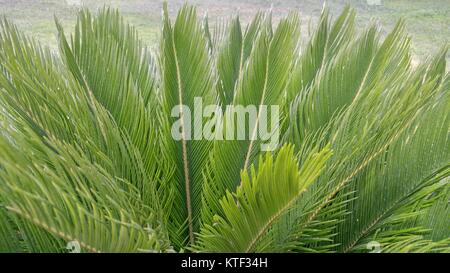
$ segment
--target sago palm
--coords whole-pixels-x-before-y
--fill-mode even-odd
[[[450,251],[449,169],[450,76],[446,71],[446,48],[419,66],[411,66],[410,43],[402,21],[388,35],[382,35],[376,24],[356,32],[354,11],[348,7],[333,21],[325,8],[316,28],[306,41],[300,34],[300,18],[295,12],[273,24],[270,13],[259,12],[248,25],[243,27],[238,16],[209,28],[208,19],[198,19],[195,8],[187,5],[180,10],[173,24],[164,6],[160,47],[155,54],[140,40],[135,29],[124,21],[116,10],[104,9],[94,16],[87,10],[80,11],[73,35],[67,35],[58,21],[59,52],[55,53],[21,33],[5,18],[0,27],[0,252],[64,252],[68,242],[78,242],[83,252],[159,252],[182,251],[207,252],[367,252],[376,244],[382,252],[425,252]],[[257,106],[259,120],[261,105],[279,105],[278,147],[272,152],[261,151],[262,139],[248,137],[240,140],[174,139],[171,132],[175,119],[171,112],[184,105],[193,108],[196,98],[202,98],[204,104]],[[204,125],[209,119],[192,117],[192,124]],[[248,123],[247,133],[256,132],[256,127]],[[185,135],[187,123],[181,122],[181,132]]]

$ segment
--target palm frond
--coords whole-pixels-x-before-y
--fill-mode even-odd
[[[166,129],[166,139],[172,139],[170,125],[177,121],[173,116],[173,111],[178,112],[180,127],[181,139],[167,142],[166,150],[176,167],[173,179],[175,197],[174,198],[175,205],[170,215],[170,226],[173,231],[173,240],[177,246],[183,246],[188,238],[190,243],[194,243],[194,232],[198,227],[198,217],[201,203],[202,181],[202,169],[207,159],[212,143],[203,139],[202,135],[197,136],[195,130],[203,128],[202,116],[198,119],[194,114],[190,115],[185,111],[185,106],[195,110],[195,98],[201,98],[204,105],[213,104],[217,99],[215,93],[212,65],[207,44],[201,24],[197,18],[195,8],[185,5],[179,12],[174,25],[171,24],[167,11],[167,7],[165,6],[162,41],[161,45],[163,82],[162,87]]]
[[[139,38],[136,29],[127,23],[116,10],[105,8],[94,14],[87,10],[80,10],[74,33],[68,37],[57,19],[59,55],[22,33],[8,21],[2,18],[0,27],[0,252],[66,252],[67,242],[78,243],[86,252],[164,252],[168,251],[229,252],[450,252],[449,215],[449,172],[450,76],[446,70],[447,46],[432,58],[416,66],[411,65],[410,39],[401,20],[387,36],[373,23],[360,32],[355,24],[355,13],[348,5],[334,21],[325,7],[310,41],[300,39],[300,16],[293,11],[273,28],[271,13],[259,12],[244,28],[239,17],[219,21],[210,28],[208,15],[199,20],[195,7],[184,4],[172,24],[165,3],[159,53],[154,55]],[[204,106],[211,106],[222,112],[205,118]],[[264,117],[268,126],[266,135],[257,137]],[[267,136],[281,136],[272,146],[265,142]],[[239,116],[234,107],[241,107],[247,116]],[[204,128],[211,130],[215,137],[206,136]],[[255,121],[249,108],[255,107]]]
[[[58,170],[49,158],[55,159],[56,154],[61,153],[57,147],[65,151],[76,151],[86,166],[90,162],[92,171],[99,169],[104,181],[111,178],[118,192],[132,191],[136,199],[128,203],[136,205],[139,217],[133,220],[140,225],[147,225],[150,213],[154,211],[155,225],[162,225],[163,218],[159,210],[159,199],[156,195],[156,185],[146,177],[141,157],[124,132],[120,130],[109,113],[88,93],[77,82],[48,51],[19,33],[15,27],[5,21],[2,25],[0,57],[3,71],[0,75],[2,122],[2,143],[6,153],[2,158],[2,175],[7,178],[2,179],[2,200],[8,209],[27,221],[26,226],[20,225],[21,229],[26,231],[30,241],[44,241],[37,238],[43,236],[39,230],[26,227],[31,223],[57,236],[57,231],[63,232],[63,239],[78,238],[71,226],[60,227],[68,220],[67,215],[62,215],[62,222],[54,223],[53,213],[40,218],[34,215],[34,202],[41,202],[36,193],[39,184],[33,184],[38,179],[45,179],[46,175],[60,176],[55,180],[67,184],[70,176],[65,176],[64,167]],[[27,161],[36,161],[38,170],[27,174],[22,171],[28,168]],[[45,151],[45,158],[30,159],[30,154],[36,153],[36,149]],[[15,176],[20,176],[24,189],[14,185]],[[56,181],[52,189],[53,194],[57,195],[62,191]],[[108,248],[91,246],[102,251],[112,251],[124,248]],[[11,200],[10,191],[18,191],[19,197]],[[74,174],[82,184],[80,177],[86,169]],[[86,229],[92,223],[84,222],[79,224]],[[77,187],[69,189],[72,194],[78,191]],[[33,143],[23,141],[29,136]],[[102,229],[101,233],[106,236],[107,229]],[[30,200],[19,205],[17,201]],[[51,207],[44,207],[42,211],[48,211]],[[73,164],[78,161],[70,157]],[[97,221],[91,215],[90,221]],[[146,191],[142,190],[141,186],[145,186]],[[76,232],[80,232],[79,226]],[[63,164],[64,160],[58,163]]]
[[[358,200],[353,201],[351,205],[351,213],[342,225],[338,241],[342,244],[342,249],[347,249],[367,233],[375,223],[388,215],[392,209],[413,192],[417,191],[428,185],[426,178],[438,170],[449,168],[450,154],[448,139],[448,128],[444,125],[450,123],[449,116],[444,116],[449,104],[448,94],[438,93],[434,99],[433,108],[421,117],[404,136],[400,137],[398,141],[390,146],[379,160],[367,168],[355,182],[353,190],[358,192]],[[404,165],[404,161],[413,163]],[[448,176],[448,172],[441,177]],[[351,231],[345,233],[341,230]]]
[[[441,92],[438,86],[443,70],[434,69],[434,64],[442,67],[441,62],[435,62],[429,66],[425,66],[419,71],[409,72],[408,40],[403,34],[404,24],[400,23],[378,48],[369,64],[365,74],[356,89],[355,94],[345,110],[330,119],[331,125],[326,123],[324,127],[330,137],[325,135],[325,140],[330,141],[334,151],[334,155],[330,160],[330,165],[320,178],[316,188],[312,188],[298,206],[300,218],[293,218],[287,226],[294,226],[299,227],[291,231],[300,242],[311,235],[310,230],[317,230],[316,222],[318,218],[325,223],[333,222],[337,224],[344,216],[344,211],[340,210],[333,214],[329,213],[327,209],[342,202],[340,198],[347,195],[355,190],[354,186],[359,182],[358,177],[368,168],[379,161],[390,147],[401,140],[402,135],[409,135],[420,113],[424,113],[432,103],[432,97]],[[310,119],[310,115],[314,116],[318,112],[310,111],[303,111],[304,119]],[[299,133],[294,141],[301,144],[304,140],[305,133]],[[440,118],[436,122],[437,128],[441,128],[445,121]],[[329,240],[331,235],[338,231],[329,228],[330,232],[324,238]],[[325,89],[320,92],[332,92],[336,89]],[[357,199],[364,203],[366,199]],[[315,129],[310,134],[316,135]],[[302,126],[297,129],[303,130]]]
[[[241,185],[234,194],[227,192],[225,197],[220,201],[224,217],[215,216],[213,225],[205,225],[199,235],[199,241],[197,249],[202,251],[223,252],[242,252],[267,251],[272,249],[268,248],[269,242],[264,241],[265,235],[279,218],[289,210],[307,189],[311,183],[313,183],[324,167],[327,160],[331,155],[331,151],[327,148],[310,155],[299,169],[294,153],[293,147],[288,145],[280,149],[275,159],[270,153],[259,160],[258,171],[253,165],[250,176],[244,169],[241,174]]]
[[[367,251],[372,250],[370,246],[376,243],[379,252],[423,252],[444,251],[448,252],[450,250],[448,237],[433,240],[428,237],[430,230],[420,224],[420,217],[426,217],[431,205],[435,208],[443,204],[435,200],[442,201],[446,196],[448,201],[448,196],[447,192],[449,187],[448,179],[449,169],[440,170],[433,176],[427,179],[423,184],[427,185],[398,201],[390,210],[386,211],[375,220],[359,234],[358,238],[341,250],[345,252],[354,251]],[[444,181],[440,180],[444,177]],[[446,217],[441,218],[446,220]]]
[[[146,192],[145,181],[151,180],[157,183],[161,176],[166,180],[170,173],[170,168],[159,150],[156,140],[159,136],[155,117],[157,108],[155,65],[148,51],[143,46],[134,29],[124,23],[118,12],[110,9],[103,9],[93,18],[89,11],[85,10],[80,12],[74,35],[69,46],[64,35],[62,28],[58,23],[61,53],[70,71],[87,93],[107,109],[122,132],[127,135],[138,153],[145,171],[146,179],[133,180],[142,192],[143,198],[149,198],[147,202],[152,202],[150,193]],[[160,173],[168,169],[168,173]],[[119,81],[115,79],[123,79]]]
[[[236,124],[230,125],[223,121],[223,128],[232,131],[234,141],[227,138],[228,131],[224,130],[222,137],[223,141],[216,142],[211,153],[209,163],[204,172],[205,178],[203,193],[203,200],[202,221],[209,222],[213,215],[220,212],[219,200],[227,190],[233,191],[239,183],[239,173],[242,169],[246,170],[257,156],[260,151],[261,140],[256,137],[259,121],[261,117],[261,106],[277,104],[281,102],[283,92],[286,85],[293,58],[297,45],[299,21],[298,15],[293,14],[289,19],[282,20],[272,35],[269,25],[269,18],[267,14],[263,22],[259,23],[259,19],[255,19],[250,26],[246,37],[254,36],[254,31],[258,31],[257,37],[250,54],[237,81],[233,104],[245,107],[252,105],[256,107],[256,124],[251,124],[245,119],[248,136],[245,140],[239,140]],[[227,108],[223,116],[236,120],[235,114],[231,108]],[[241,50],[245,53],[251,45],[247,45],[245,37]],[[263,24],[256,30],[258,24]]]
[[[14,135],[15,143],[11,143],[2,139],[0,144],[4,153],[0,163],[4,168],[0,174],[4,183],[1,188],[1,195],[6,209],[57,237],[67,241],[77,241],[82,248],[90,252],[106,252],[159,251],[168,249],[167,240],[160,236],[153,214],[139,215],[137,208],[149,211],[144,205],[137,202],[139,191],[135,189],[128,182],[129,192],[125,191],[117,185],[128,181],[119,181],[111,176],[99,166],[92,164],[90,160],[76,149],[55,140],[50,140],[47,145],[42,142],[41,137],[30,130],[29,134]],[[30,157],[34,157],[33,164],[29,164]],[[139,224],[146,223],[146,227]]]
[[[15,252],[22,252],[23,250],[22,245],[21,247],[19,232],[17,232],[17,228],[12,217],[5,208],[2,202],[0,200],[0,253]]]

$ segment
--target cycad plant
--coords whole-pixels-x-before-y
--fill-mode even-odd
[[[125,22],[117,11],[106,8],[93,15],[87,10],[80,11],[73,35],[66,34],[58,21],[59,52],[55,53],[26,36],[5,18],[0,25],[0,252],[65,252],[68,243],[77,242],[83,252],[170,252],[174,251],[217,252],[450,252],[449,166],[450,76],[446,71],[446,47],[434,57],[415,67],[411,66],[410,43],[402,21],[388,35],[382,35],[376,24],[356,32],[354,11],[348,7],[333,21],[325,7],[316,28],[306,41],[300,34],[300,17],[294,12],[274,24],[270,13],[260,12],[243,28],[238,16],[210,27],[207,19],[198,19],[195,8],[185,4],[172,23],[164,6],[160,49],[152,53],[139,38],[136,30]],[[225,139],[186,138],[188,123],[205,126],[209,118],[186,117],[182,106],[194,108],[195,98],[201,98],[204,104],[256,106],[259,121],[263,105],[279,105],[279,142],[273,151],[263,151],[259,138]],[[172,109],[180,109],[182,139],[174,139],[171,131],[175,121]],[[259,126],[248,123],[246,128],[250,136]],[[216,116],[215,133],[224,121]]]

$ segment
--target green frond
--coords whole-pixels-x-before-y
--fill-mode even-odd
[[[294,99],[297,95],[302,93],[311,85],[318,74],[322,72],[324,65],[329,62],[352,41],[352,35],[354,35],[354,27],[355,13],[348,5],[331,26],[329,12],[328,8],[324,8],[320,17],[318,25],[309,42],[305,47],[301,49],[301,54],[293,70],[287,89],[287,101],[289,102]]]
[[[258,170],[252,165],[251,176],[245,171],[241,171],[241,184],[234,194],[227,191],[226,196],[220,201],[224,217],[215,216],[213,225],[205,225],[199,235],[199,241],[196,249],[201,251],[214,252],[251,252],[274,251],[270,247],[270,241],[265,240],[266,234],[280,217],[291,209],[293,205],[316,179],[324,167],[327,160],[332,154],[328,147],[319,152],[311,154],[305,161],[299,169],[297,160],[294,155],[294,150],[292,146],[287,145],[280,149],[275,159],[270,153],[259,159]]]
[[[14,135],[14,145],[5,139],[1,139],[1,147],[4,152],[0,163],[3,169],[0,173],[2,184],[0,193],[4,202],[5,208],[28,222],[67,242],[74,241],[78,242],[83,249],[90,252],[123,252],[146,251],[164,251],[168,249],[167,240],[160,236],[160,227],[154,225],[156,215],[149,214],[143,219],[136,208],[145,209],[145,205],[139,203],[139,192],[129,183],[110,176],[106,171],[99,166],[91,163],[90,159],[80,153],[78,149],[52,139],[46,145],[38,135],[29,130],[29,134]],[[120,183],[127,183],[129,188],[128,192],[119,187]]]
[[[17,252],[22,252],[23,250],[20,241],[19,233],[16,231],[17,227],[14,223],[12,217],[4,207],[4,203],[0,201],[0,253]]]
[[[157,106],[155,65],[148,51],[143,46],[134,29],[123,22],[123,18],[115,11],[108,9],[103,9],[94,18],[87,9],[80,12],[74,34],[69,47],[60,24],[58,24],[61,52],[69,70],[88,95],[101,104],[111,115],[122,132],[128,136],[132,144],[139,154],[147,178],[156,182],[161,176],[167,180],[170,173],[170,169],[160,151],[157,142],[159,137],[156,115]],[[143,198],[150,198],[150,193],[146,192],[145,185],[141,184],[139,188],[142,192]],[[168,173],[159,174],[167,169]],[[132,182],[145,183],[141,180]],[[150,203],[154,200],[146,200]]]
[[[443,187],[443,191],[440,198],[437,199],[428,209],[424,214],[419,216],[418,224],[424,227],[430,231],[425,235],[425,239],[428,239],[434,241],[448,240],[450,236],[450,231],[448,228],[450,224],[450,220],[448,216],[450,213],[450,208],[449,204],[450,196],[450,191],[449,176],[443,179],[447,185]]]
[[[338,240],[341,244],[343,249],[347,249],[372,229],[376,222],[389,215],[390,211],[402,200],[412,193],[421,189],[427,185],[426,181],[429,176],[438,170],[449,168],[450,156],[448,132],[449,116],[445,114],[449,101],[448,94],[438,93],[433,101],[437,104],[415,122],[411,129],[395,143],[390,146],[379,160],[367,168],[355,182],[353,190],[358,193],[358,200],[353,201],[351,205],[351,213],[340,228],[340,235]],[[449,175],[447,170],[441,179]],[[412,162],[405,165],[404,162]]]
[[[49,149],[56,152],[53,142],[64,144],[61,149],[66,152],[72,149],[76,149],[88,169],[89,164],[96,170],[100,167],[108,178],[114,180],[118,191],[133,191],[136,199],[128,202],[137,206],[131,208],[138,212],[139,217],[133,220],[140,225],[147,225],[149,212],[154,211],[155,222],[162,226],[163,216],[160,211],[159,200],[156,194],[156,185],[146,175],[141,156],[130,140],[127,134],[120,130],[109,113],[91,96],[78,83],[47,50],[43,49],[36,43],[19,33],[15,27],[4,21],[2,25],[0,58],[2,69],[0,76],[2,120],[2,134],[5,153],[0,164],[6,178],[2,179],[2,198],[4,205],[19,217],[36,226],[57,236],[56,231],[64,233],[63,239],[76,238],[71,227],[65,230],[60,226],[54,224],[52,214],[46,215],[42,218],[35,218],[33,203],[41,199],[33,199],[36,195],[36,185],[29,183],[38,179],[32,174],[22,177],[24,189],[17,188],[13,183],[16,176],[23,175],[23,170],[28,168],[27,162],[36,162],[46,173],[40,173],[39,179],[45,179],[46,175],[58,176],[59,181],[66,184],[70,179],[58,171],[48,158],[40,163],[37,158],[25,157],[27,153],[35,154],[35,149]],[[27,230],[28,241],[44,241],[36,237],[43,237],[42,232],[35,228],[19,225],[20,230]],[[11,200],[8,193],[12,190],[17,190],[26,197],[33,197],[28,204],[17,203],[21,198]],[[19,139],[30,135],[34,138],[32,144],[26,142],[16,143]],[[105,251],[119,250],[119,248],[109,248],[104,244],[100,250]],[[108,228],[97,231],[103,236],[107,236]],[[52,194],[59,195],[60,189],[55,187]],[[6,149],[10,149],[10,158],[6,157]],[[77,193],[77,187],[71,191]],[[19,205],[27,205],[21,209]],[[94,216],[90,221],[96,221]],[[86,222],[79,225],[90,224]],[[53,251],[48,249],[40,251]],[[64,202],[59,205],[64,207]],[[63,160],[58,164],[64,164]]]
[[[390,252],[420,252],[449,251],[450,247],[448,237],[431,240],[428,235],[431,231],[426,227],[421,224],[420,219],[428,216],[431,212],[430,205],[435,209],[442,204],[442,199],[447,198],[445,202],[448,202],[448,193],[449,185],[448,181],[449,169],[440,170],[433,176],[424,181],[425,186],[403,198],[376,219],[367,227],[363,230],[358,238],[346,246],[342,251],[365,252],[369,251]],[[378,250],[371,249],[370,245],[376,243]],[[444,216],[442,220],[447,219]]]
[[[242,69],[243,63],[245,63],[243,34],[242,33],[241,25],[239,17],[235,17],[230,23],[226,38],[218,54],[217,66],[218,76],[219,76],[218,91],[221,98],[221,102],[223,105],[227,105],[233,102],[236,82]]]
[[[433,97],[438,97],[440,92],[439,82],[443,72],[433,68],[435,64],[441,67],[441,62],[435,62],[416,71],[409,71],[408,39],[403,35],[404,24],[400,23],[375,51],[358,85],[354,86],[353,95],[345,108],[328,117],[318,126],[309,132],[301,132],[294,134],[294,142],[300,145],[312,135],[315,139],[317,129],[325,130],[324,141],[331,141],[334,153],[329,165],[315,185],[296,206],[299,217],[292,217],[286,226],[298,227],[279,232],[283,234],[293,233],[291,237],[298,238],[299,242],[311,236],[311,230],[318,230],[317,221],[325,223],[325,230],[331,230],[322,237],[330,242],[329,246],[342,244],[339,240],[332,239],[337,233],[341,236],[349,236],[353,233],[337,229],[338,224],[347,217],[354,227],[357,219],[352,212],[352,203],[359,202],[367,205],[369,200],[360,197],[359,187],[361,186],[359,178],[367,169],[374,168],[374,174],[379,174],[379,165],[390,163],[381,163],[387,152],[397,143],[401,143],[403,135],[412,137],[418,116],[426,112],[433,103]],[[438,129],[442,133],[439,139],[431,139],[429,144],[436,142],[436,149],[442,149],[442,141],[445,119],[435,117],[436,127],[430,126],[429,132]],[[303,111],[297,108],[303,120],[312,120],[320,111]],[[330,214],[327,209],[341,203],[347,206]],[[315,81],[326,79],[329,75],[319,74]],[[331,93],[338,89],[327,88],[319,92]],[[427,155],[421,154],[424,161],[431,160]],[[305,130],[302,126],[292,123],[299,130]],[[400,198],[392,187],[389,192]],[[440,158],[435,161],[438,165],[445,162]],[[396,164],[401,164],[403,159],[400,155]],[[311,104],[318,109],[323,109],[320,105]],[[428,173],[424,170],[424,176],[430,175],[432,170]],[[408,184],[398,183],[407,189]],[[371,193],[376,199],[380,194]],[[333,222],[335,227],[326,225]],[[370,207],[379,208],[373,203]],[[438,156],[446,153],[439,151]],[[349,198],[356,200],[349,203]],[[385,180],[380,174],[379,179]],[[429,74],[434,70],[436,74]],[[418,154],[412,155],[415,159]],[[395,151],[391,154],[396,155]]]
[[[300,39],[300,17],[294,11],[274,25],[271,12],[258,12],[246,27],[239,16],[210,25],[208,16],[199,19],[195,7],[185,4],[172,23],[164,3],[160,47],[154,55],[141,40],[135,28],[127,23],[115,9],[104,8],[94,14],[84,9],[79,12],[73,34],[69,35],[55,18],[60,52],[55,53],[24,34],[6,19],[0,20],[0,252],[68,252],[67,243],[78,242],[83,252],[169,252],[173,251],[230,252],[450,252],[449,213],[450,127],[450,76],[446,68],[447,45],[430,59],[413,66],[411,60],[411,40],[406,33],[405,21],[401,21],[385,36],[374,23],[362,30],[357,27],[355,12],[348,5],[334,21],[327,8],[323,10],[315,30],[309,39]],[[223,113],[207,117],[203,110],[212,104]],[[267,118],[267,134],[258,137],[262,119]],[[239,116],[234,108],[226,106],[242,106],[246,116]],[[247,107],[255,108],[256,124],[250,124],[252,114]],[[275,144],[269,145],[266,137],[279,136]],[[204,128],[213,130],[214,138],[204,135]],[[276,120],[269,114],[279,110]]]
[[[217,101],[215,91],[212,64],[202,26],[197,17],[195,8],[185,5],[179,12],[174,25],[172,25],[167,13],[167,7],[164,8],[163,32],[161,44],[162,82],[162,88],[164,108],[165,138],[168,140],[165,147],[166,152],[176,167],[172,183],[175,204],[170,213],[170,226],[173,242],[180,247],[188,241],[194,243],[194,233],[199,227],[198,220],[201,204],[202,180],[202,169],[207,159],[212,143],[196,135],[196,130],[203,128],[203,122],[200,115],[200,124],[194,112],[195,107],[194,103],[196,98],[201,98],[204,106],[211,104]],[[170,125],[178,120],[172,116],[174,110],[178,112],[181,140],[173,140]],[[193,111],[190,115],[184,112],[184,105]]]
[[[223,132],[223,141],[216,141],[210,156],[210,160],[204,172],[205,178],[203,193],[203,200],[202,221],[208,223],[214,214],[220,213],[219,199],[224,195],[227,190],[233,191],[239,183],[239,172],[248,168],[253,162],[261,150],[260,147],[262,142],[255,137],[258,129],[259,120],[267,117],[261,117],[261,105],[276,105],[281,102],[291,67],[297,45],[299,21],[298,15],[294,14],[287,19],[281,21],[273,34],[268,26],[269,16],[265,16],[264,22],[255,19],[248,29],[246,37],[254,32],[258,31],[257,37],[250,54],[237,81],[233,104],[245,107],[256,106],[256,124],[250,124],[245,117],[246,129],[248,130],[246,140],[238,140],[236,124],[228,125],[223,121],[223,127],[233,131],[235,140],[227,140],[227,132]],[[237,120],[231,108],[227,108],[223,116]],[[245,37],[241,50],[248,51]],[[261,24],[258,30],[253,30],[257,24]],[[269,115],[271,109],[265,114]],[[276,131],[277,128],[270,128]]]
[[[232,19],[229,24],[225,39],[221,41],[219,50],[217,53],[217,68],[219,80],[218,85],[218,91],[221,98],[221,104],[225,106],[230,104],[233,102],[236,92],[236,85],[239,77],[241,77],[248,59],[251,53],[255,41],[264,21],[265,13],[259,12],[254,17],[252,21],[243,32],[240,20],[238,16]]]

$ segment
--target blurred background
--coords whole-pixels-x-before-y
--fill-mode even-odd
[[[417,62],[436,52],[440,48],[450,41],[450,0],[336,0],[332,1],[314,0],[188,0],[189,3],[197,5],[201,16],[207,12],[212,26],[217,20],[230,17],[238,12],[245,23],[259,10],[266,10],[272,7],[273,14],[275,21],[292,10],[300,12],[303,26],[302,31],[307,36],[309,24],[313,26],[321,12],[324,2],[328,5],[333,15],[337,16],[347,2],[356,9],[358,26],[362,28],[372,21],[379,22],[384,33],[391,30],[396,22],[401,18],[406,19],[408,31],[412,38],[413,46],[414,62]],[[26,32],[52,48],[56,48],[56,29],[54,25],[54,16],[58,17],[64,24],[66,32],[70,32],[74,24],[77,10],[84,6],[94,10],[106,5],[118,8],[127,19],[136,26],[142,39],[146,41],[151,47],[156,47],[159,38],[162,0],[0,0],[0,16],[5,16]],[[172,16],[176,15],[176,10],[184,4],[186,0],[168,0],[169,8]],[[446,58],[450,61],[450,52]]]

